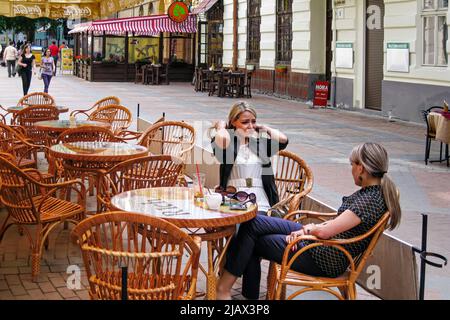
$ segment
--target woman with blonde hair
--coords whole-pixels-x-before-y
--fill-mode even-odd
[[[237,236],[233,239],[227,252],[227,258],[224,272],[219,281],[217,289],[217,299],[231,299],[230,291],[237,278],[243,275],[243,295],[250,299],[258,299],[261,273],[260,260],[263,258],[280,263],[287,244],[292,242],[298,237],[305,235],[312,235],[322,239],[350,239],[364,234],[372,228],[386,212],[390,211],[390,219],[388,226],[391,230],[399,225],[401,217],[401,212],[398,189],[387,174],[389,164],[388,155],[384,147],[375,143],[365,143],[354,148],[349,158],[354,183],[361,188],[349,197],[343,197],[343,201],[336,218],[320,224],[311,224],[305,225],[282,219],[258,215],[256,218],[241,225]],[[298,257],[292,267],[296,271],[313,276],[338,277],[346,271],[349,265],[349,261],[343,253],[330,246],[319,246],[306,251]],[[371,238],[343,246],[355,258],[366,249]],[[302,247],[308,245],[309,241],[301,241],[299,247],[295,247],[292,256]]]
[[[233,187],[242,194],[248,193],[250,200],[257,201],[258,209],[261,213],[266,213],[268,209],[279,201],[270,159],[273,155],[287,147],[288,139],[284,134],[277,130],[264,125],[257,124],[257,113],[247,102],[237,102],[230,110],[227,122],[223,121],[216,122],[213,128],[216,132],[212,140],[212,145],[215,156],[220,163],[220,189],[224,191],[229,187]]]

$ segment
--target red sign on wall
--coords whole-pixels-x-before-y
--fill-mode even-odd
[[[181,23],[187,20],[189,16],[189,10],[187,6],[184,2],[180,1],[177,1],[172,3],[169,7],[168,11],[168,15],[171,20],[177,23]]]
[[[325,81],[317,81],[315,85],[315,92],[314,97],[313,106],[325,107],[327,106],[329,89],[329,82]]]

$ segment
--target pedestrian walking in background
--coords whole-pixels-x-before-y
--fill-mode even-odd
[[[56,46],[56,41],[52,41],[52,45],[49,46],[50,52],[51,50],[51,55],[53,58],[55,66],[56,68],[57,66],[57,63],[58,59],[59,49],[57,45]],[[56,69],[55,67],[55,69],[53,75],[56,76]]]
[[[35,57],[31,52],[31,47],[30,45],[26,45],[23,50],[23,54],[19,57],[19,59],[18,63],[20,67],[20,76],[22,77],[23,91],[24,95],[27,95],[30,87],[33,71],[35,74]]]
[[[48,90],[54,71],[56,68],[53,57],[51,55],[51,50],[46,48],[44,56],[41,61],[41,66],[40,70],[42,79],[44,83],[44,92],[48,94]]]
[[[12,75],[14,77],[16,74],[15,68],[16,66],[16,61],[18,54],[17,50],[14,46],[14,42],[10,40],[9,46],[4,50],[3,57],[3,61],[7,63],[6,64],[8,71],[8,75],[9,79]]]

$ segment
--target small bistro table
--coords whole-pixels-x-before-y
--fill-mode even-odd
[[[49,120],[47,121],[40,121],[35,123],[34,125],[37,129],[54,132],[59,132],[61,133],[69,129],[82,127],[87,126],[97,126],[109,128],[111,124],[104,122],[99,121],[77,120],[73,121],[67,120]]]
[[[121,193],[111,198],[111,207],[116,210],[146,214],[165,219],[179,227],[186,229],[192,235],[198,236],[207,243],[208,257],[208,266],[205,268],[200,262],[200,269],[205,274],[207,282],[206,296],[208,300],[216,300],[216,289],[218,273],[223,261],[227,249],[236,229],[236,225],[252,219],[257,215],[257,205],[250,205],[247,210],[231,211],[228,206],[221,206],[219,210],[208,210],[203,203],[194,201],[194,190],[191,188],[177,187],[163,188],[155,188],[139,189]]]
[[[56,165],[56,167],[63,171],[66,180],[81,178],[82,180],[94,176],[98,181],[98,175],[100,170],[108,170],[120,162],[146,156],[149,150],[143,146],[117,142],[90,142],[74,142],[58,144],[54,145],[49,148],[50,157],[59,161],[61,165]],[[92,192],[92,185],[88,191]]]

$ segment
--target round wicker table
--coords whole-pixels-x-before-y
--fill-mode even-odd
[[[204,203],[194,200],[194,190],[191,188],[175,187],[169,188],[165,187],[159,188],[138,189],[122,193],[111,198],[111,208],[116,210],[146,214],[165,219],[181,228],[186,229],[192,235],[198,236],[207,243],[208,257],[208,266],[205,268],[200,262],[200,269],[205,274],[207,281],[206,299],[211,300],[216,300],[216,289],[218,273],[222,265],[227,248],[236,229],[236,225],[252,219],[257,215],[257,205],[251,205],[245,210],[233,211],[227,206],[222,206],[217,210],[209,210]]]

